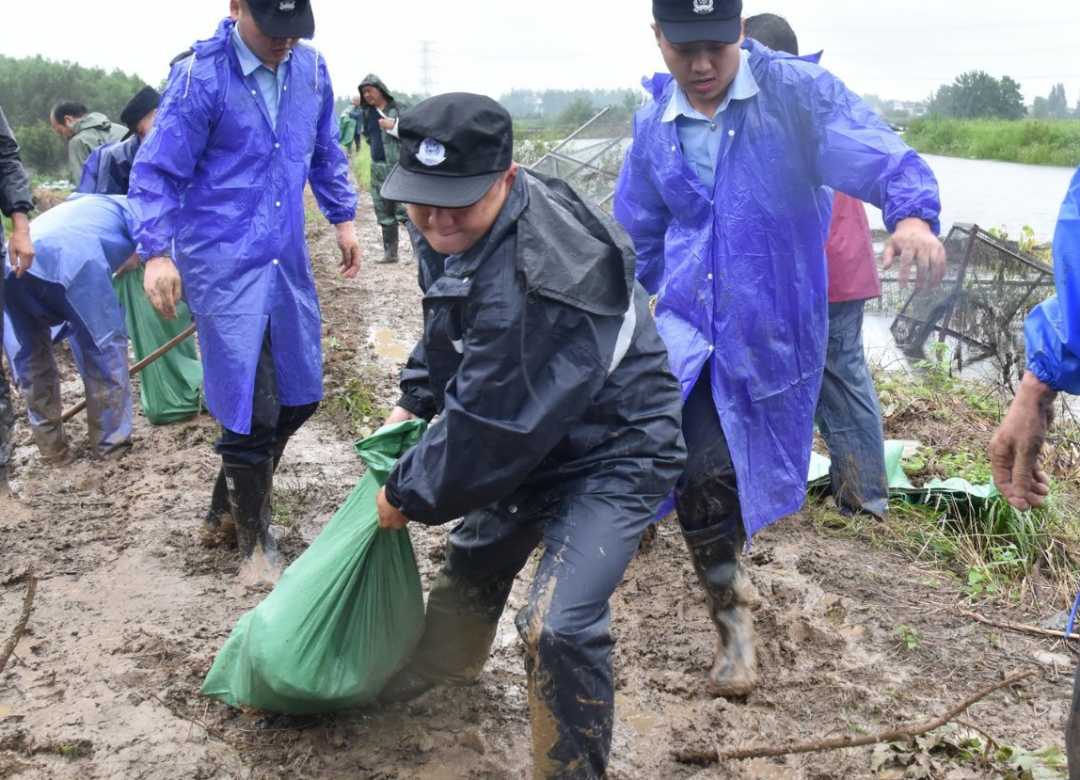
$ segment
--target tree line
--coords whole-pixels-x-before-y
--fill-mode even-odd
[[[939,87],[929,98],[928,112],[948,118],[969,119],[982,118],[1016,120],[1030,116],[1020,91],[1020,84],[1008,76],[998,79],[982,71],[967,71],[956,77],[953,83]],[[1074,110],[1070,111],[1064,85],[1060,83],[1053,86],[1048,97],[1035,97],[1030,115],[1037,119],[1053,119],[1080,118],[1080,97]]]
[[[17,59],[0,55],[0,103],[20,145],[23,164],[35,173],[44,175],[62,171],[66,163],[66,153],[63,141],[49,125],[49,110],[57,100],[72,99],[118,122],[120,112],[133,95],[145,85],[141,78],[117,70],[107,72],[99,68],[88,68],[73,63],[50,61],[39,56]]]

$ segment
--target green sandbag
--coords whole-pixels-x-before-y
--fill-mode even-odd
[[[286,570],[277,586],[262,602],[239,620],[209,672],[201,691],[231,705],[292,714],[312,714],[348,708],[372,701],[399,665],[411,654],[423,631],[424,613],[421,582],[407,529],[379,530],[375,497],[398,456],[418,441],[427,423],[411,420],[384,427],[355,446],[368,471],[311,546]]]
[[[139,374],[141,407],[152,424],[165,424],[189,418],[200,412],[203,371],[195,352],[194,337],[189,337],[143,369]],[[143,286],[144,270],[141,266],[136,270],[113,279],[114,288],[125,311],[125,320],[136,361],[140,361],[181,333],[192,323],[190,312],[183,302],[177,303],[177,319],[167,321],[162,319],[148,302]]]

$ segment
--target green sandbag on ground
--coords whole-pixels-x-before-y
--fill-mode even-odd
[[[200,412],[200,395],[203,379],[203,370],[195,352],[194,337],[189,337],[146,367],[139,373],[141,406],[149,421],[154,424],[165,424],[189,418]],[[113,279],[114,288],[125,311],[125,320],[136,361],[140,361],[184,331],[192,322],[189,310],[184,302],[177,302],[177,319],[166,321],[159,316],[147,299],[143,286],[144,270],[141,266],[136,270]]]
[[[375,496],[386,480],[398,456],[418,441],[427,424],[418,419],[386,426],[355,446],[359,455],[368,465],[368,471],[311,546],[286,570],[277,586],[261,603],[241,618],[214,662],[201,691],[231,705],[292,714],[314,714],[369,703],[418,643],[424,624],[422,586],[407,529],[379,530]]]

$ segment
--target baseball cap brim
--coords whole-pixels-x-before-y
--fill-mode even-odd
[[[463,208],[473,205],[483,197],[505,171],[496,171],[470,176],[448,176],[410,171],[397,164],[382,186],[380,192],[383,198],[392,201],[444,208]]]
[[[264,12],[249,6],[252,17],[260,31],[271,38],[310,38],[314,35],[315,23],[310,3],[302,4],[298,3],[295,12],[285,14]]]
[[[730,19],[714,20],[672,21],[656,20],[665,38],[671,43],[682,44],[700,41],[715,41],[725,43],[735,43],[740,40],[742,33],[742,19],[738,16]]]

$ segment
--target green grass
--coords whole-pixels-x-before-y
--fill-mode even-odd
[[[350,168],[354,175],[358,185],[358,187],[366,191],[370,189],[370,176],[371,164],[370,153],[365,145],[350,158]]]
[[[906,131],[904,138],[913,148],[922,153],[1023,163],[1075,167],[1080,164],[1080,120],[961,120],[931,116],[914,120]]]
[[[367,376],[361,375],[350,378],[343,387],[333,389],[329,392],[324,408],[326,414],[346,427],[350,434],[359,436],[364,428],[376,429],[389,413],[389,409],[376,406],[374,394],[374,384]]]

